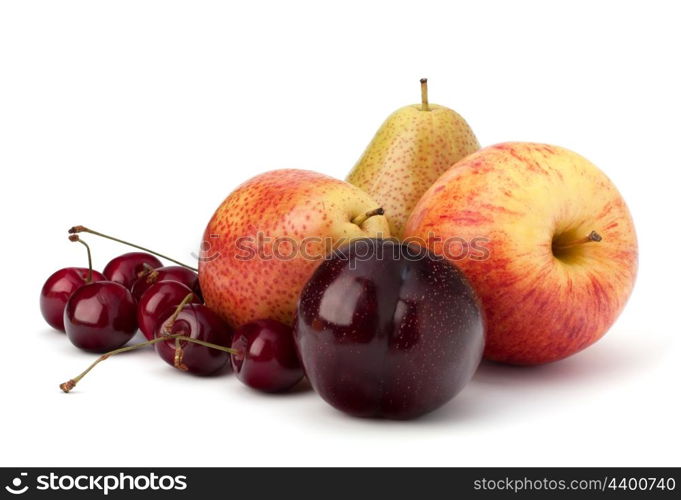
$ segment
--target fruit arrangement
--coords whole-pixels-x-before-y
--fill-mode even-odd
[[[313,389],[332,406],[352,416],[409,419],[433,411],[453,398],[473,376],[483,357],[494,362],[529,365],[558,361],[587,347],[604,335],[620,313],[633,288],[637,267],[637,244],[633,222],[624,201],[611,181],[589,161],[568,149],[536,143],[503,143],[481,149],[468,123],[452,109],[428,103],[427,80],[422,79],[420,104],[400,108],[385,121],[345,181],[306,170],[277,170],[256,176],[233,191],[217,209],[206,227],[197,268],[139,246],[83,226],[71,227],[68,239],[86,246],[89,266],[62,268],[47,279],[39,296],[44,320],[82,350],[102,354],[82,373],[59,386],[67,393],[97,364],[115,354],[152,346],[163,360],[176,369],[201,377],[230,371],[249,388],[266,392],[285,392],[307,378]],[[110,260],[101,273],[93,269],[90,248],[81,237],[85,234],[110,239],[137,249]],[[139,328],[147,341],[128,344]]]

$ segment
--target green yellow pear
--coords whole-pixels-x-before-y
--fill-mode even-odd
[[[407,220],[415,205],[427,189],[450,167],[461,159],[478,150],[480,146],[469,125],[458,113],[446,107],[429,103],[427,93],[427,79],[421,79],[422,103],[401,108],[388,117],[348,176],[347,181],[368,193],[385,211],[392,235],[401,238]]]

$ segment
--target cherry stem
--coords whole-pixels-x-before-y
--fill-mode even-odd
[[[137,275],[138,278],[145,276],[151,276],[155,271],[157,275],[158,273],[154,267],[149,264],[145,262],[143,263],[142,264],[143,268]]]
[[[68,232],[71,234],[77,234],[75,233],[85,232],[108,239],[152,254],[198,273],[198,269],[178,261],[172,258],[144,247],[129,242],[115,237],[98,232],[81,225],[70,227]]]
[[[165,335],[151,340],[136,344],[119,348],[106,353],[97,358],[87,369],[77,376],[63,383],[59,386],[62,391],[66,393],[70,392],[84,376],[88,374],[96,365],[114,355],[134,350],[153,345],[160,342],[174,339],[177,341],[185,341],[201,345],[210,348],[223,351],[232,354],[238,354],[237,350],[185,336],[177,333],[177,335]]]
[[[428,101],[428,97],[427,78],[423,78],[420,80],[421,86],[421,111],[430,111]]]
[[[158,270],[153,267],[147,263],[142,263],[143,269],[138,274],[138,279],[144,277],[147,283],[151,284],[156,283],[159,274]]]
[[[190,293],[184,297],[173,313],[163,325],[163,335],[170,335],[174,324],[177,318],[186,305],[194,298],[194,294]],[[187,367],[182,363],[183,355],[183,350],[179,339],[175,339],[175,348],[174,361],[173,363],[176,368],[183,371],[187,371]]]
[[[352,223],[361,226],[365,221],[371,217],[378,215],[384,215],[384,209],[381,207],[374,209],[363,214],[361,214],[352,219]]]
[[[73,242],[78,242],[84,245],[87,251],[88,263],[88,273],[86,283],[90,284],[93,280],[93,271],[91,251],[89,245],[80,239],[80,237],[76,234],[71,234],[68,239]]]
[[[554,249],[561,250],[570,248],[587,243],[594,242],[599,242],[603,239],[601,235],[595,231],[591,231],[588,235],[582,238],[568,242],[553,245]]]
[[[183,371],[187,371],[187,366],[182,363],[183,357],[184,352],[181,346],[181,341],[176,338],[175,341],[175,346],[174,361],[173,363],[175,368]]]
[[[173,313],[164,324],[163,330],[164,334],[169,335],[171,334],[171,331],[177,318],[186,305],[194,298],[194,294],[189,292],[178,305]]]

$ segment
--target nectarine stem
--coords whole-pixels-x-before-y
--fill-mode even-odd
[[[236,350],[226,347],[214,344],[178,334],[179,335],[169,335],[155,338],[151,340],[136,344],[119,348],[111,351],[102,355],[98,358],[85,370],[77,376],[63,383],[59,386],[62,391],[67,393],[75,387],[77,383],[95,367],[99,363],[114,355],[134,350],[153,345],[162,341],[174,340],[179,341],[185,341],[198,344],[207,347],[223,351],[232,354],[237,354]]]
[[[144,247],[129,242],[115,237],[98,232],[81,225],[77,226],[74,226],[67,231],[71,234],[74,234],[82,232],[86,232],[92,234],[129,246],[157,256],[193,271],[197,273],[198,269],[178,261],[172,258]]]
[[[587,243],[592,242],[600,242],[602,239],[601,235],[595,231],[591,231],[588,235],[582,238],[568,242],[559,244],[554,244],[553,247],[556,250],[562,250],[570,248]]]
[[[430,111],[428,100],[427,78],[423,78],[420,80],[421,86],[421,110],[424,111]]]
[[[86,247],[88,260],[88,275],[85,283],[92,283],[92,275],[93,271],[92,262],[91,252],[90,248],[88,244],[81,240],[77,234],[71,234],[68,239],[73,242],[78,242],[82,244]]]
[[[352,219],[351,223],[361,226],[365,221],[371,217],[378,215],[383,215],[385,210],[381,207],[374,209],[363,214],[361,214]]]

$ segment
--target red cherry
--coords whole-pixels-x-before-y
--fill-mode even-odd
[[[49,325],[58,330],[64,332],[64,311],[67,301],[75,291],[87,283],[89,268],[68,267],[59,270],[54,273],[47,279],[40,292],[40,306],[41,312],[44,318]],[[96,271],[92,271],[92,281],[102,281],[106,280],[104,275]]]
[[[140,329],[146,338],[150,340],[154,338],[154,331],[159,321],[168,317],[168,311],[174,310],[183,300],[186,296],[192,293],[191,289],[182,283],[175,281],[160,281],[150,286],[143,294],[138,304],[137,311],[137,318]],[[200,298],[195,296],[190,302],[195,303],[200,303]]]
[[[138,278],[149,268],[158,268],[162,267],[161,261],[153,255],[143,252],[130,252],[114,258],[104,268],[103,273],[109,281],[117,282],[130,289]]]
[[[230,326],[203,304],[188,304],[179,311],[170,311],[167,319],[159,323],[155,330],[155,337],[159,338],[165,335],[181,335],[227,348],[231,345],[233,332]],[[183,340],[178,342],[179,348],[178,352],[175,339],[156,343],[156,350],[165,361],[178,369],[199,375],[210,375],[221,369],[227,364],[230,353]]]
[[[180,369],[200,374],[208,374],[219,369],[226,364],[226,359],[208,356],[205,349],[225,355],[239,354],[232,348],[205,341],[205,338],[217,339],[222,342],[231,342],[231,329],[223,323],[203,305],[189,305],[190,311],[183,310],[192,296],[188,295],[169,316],[165,323],[159,327],[158,332],[161,336],[138,344],[128,345],[104,353],[95,360],[80,374],[59,385],[62,391],[68,393],[98,364],[114,355],[139,349],[153,345],[159,346],[172,345],[172,362],[168,359],[165,349],[161,347],[162,358]],[[185,323],[185,319],[180,319],[184,313],[189,313],[193,320]],[[177,327],[183,333],[167,333],[172,327]],[[204,349],[186,352],[188,346],[200,347]],[[194,332],[194,337],[185,336],[184,333]]]
[[[145,291],[154,284],[161,281],[176,281],[187,286],[192,290],[198,290],[198,276],[195,272],[180,266],[167,266],[152,270],[138,278],[132,287],[132,293],[135,300],[139,302]]]
[[[264,319],[245,324],[236,330],[232,343],[232,348],[238,353],[231,356],[231,364],[238,379],[249,387],[266,392],[279,392],[287,390],[296,385],[303,377],[304,373],[298,357],[291,327],[277,321],[269,319]]]
[[[64,312],[64,324],[67,336],[74,345],[84,350],[94,352],[105,352],[120,347],[129,341],[134,335],[137,329],[136,316],[136,304],[129,290],[119,283],[107,281],[101,281],[82,286],[73,293],[67,303]]]
[[[185,264],[168,256],[122,239],[96,231],[81,225],[70,227],[69,232],[72,238],[78,238],[78,233],[88,233],[129,246],[177,264],[177,266],[158,267],[154,268],[148,265],[142,265],[149,271],[142,275],[130,285],[134,298],[138,301],[149,286],[156,282],[164,280],[178,281],[190,287],[194,293],[198,295],[203,301],[197,275],[198,269]]]

